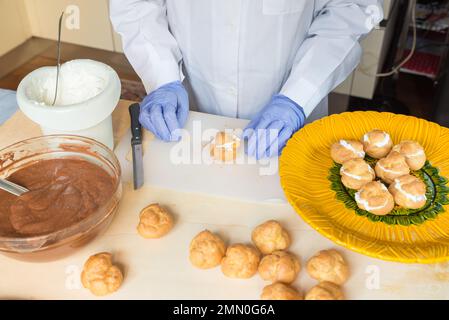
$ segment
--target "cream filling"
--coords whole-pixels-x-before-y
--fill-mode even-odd
[[[391,138],[389,134],[385,132],[384,133],[384,139],[381,141],[374,143],[374,146],[378,148],[381,148],[387,146],[391,140]],[[368,133],[366,134],[365,134],[363,139],[364,141],[365,142],[370,143],[370,141]]]
[[[371,206],[369,203],[369,201],[361,198],[361,191],[360,191],[355,194],[355,198],[356,202],[360,204],[364,207],[366,211],[371,211],[384,209],[388,204],[388,199],[385,200],[384,204],[383,204],[379,206]]]
[[[349,150],[358,156],[358,157],[363,158],[365,157],[365,152],[363,151],[359,151],[355,149],[352,145],[345,140],[340,140],[340,145]]]
[[[404,154],[406,158],[413,158],[418,157],[425,156],[425,154],[424,150],[419,150],[414,153],[410,154]]]
[[[409,200],[415,203],[428,200],[425,194],[423,195],[416,195],[416,196],[408,192],[403,189],[399,179],[395,179],[395,182],[394,187]]]
[[[361,176],[349,173],[343,170],[340,171],[341,175],[345,175],[359,181],[363,179],[362,178]]]
[[[393,151],[395,151],[403,155],[404,157],[409,158],[413,158],[418,157],[425,156],[425,152],[422,148],[418,149],[413,153],[407,153],[402,151],[402,146],[400,145],[396,145],[393,149]]]
[[[389,173],[397,175],[402,175],[405,173],[401,171],[397,171],[389,169],[386,168],[379,163],[378,164],[379,168],[388,173]]]
[[[233,151],[234,144],[235,145],[241,140],[235,135],[232,136],[233,141],[228,142],[223,144],[218,145],[215,145],[215,148],[220,149],[225,149],[225,151],[229,152]],[[214,142],[212,143],[215,143],[215,139]]]
[[[362,176],[350,173],[343,169],[345,168],[341,167],[340,172],[341,175],[345,175],[354,179],[360,181],[362,180]],[[374,170],[370,167],[372,166],[366,165],[368,166],[368,170],[369,172],[374,174]]]

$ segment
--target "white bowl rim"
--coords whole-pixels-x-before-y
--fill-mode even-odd
[[[83,105],[94,100],[104,93],[107,90],[115,72],[113,68],[108,65],[98,61],[90,59],[74,59],[76,60],[71,60],[64,63],[65,64],[69,63],[70,64],[87,63],[102,68],[108,76],[107,80],[108,82],[102,91],[90,98],[78,103],[62,105],[56,104],[54,106],[43,104],[39,104],[37,101],[30,99],[26,93],[27,86],[29,82],[36,78],[41,74],[46,73],[50,71],[54,71],[56,68],[56,66],[44,66],[36,69],[31,72],[25,76],[19,84],[17,92],[24,92],[23,96],[26,101],[38,108],[44,109],[44,110],[57,113],[58,112],[66,112],[71,109],[77,109],[81,105]]]
[[[103,69],[108,77],[108,82],[104,90],[95,96],[82,102],[75,104],[60,106],[55,106],[41,105],[27,96],[26,89],[31,81],[37,76],[56,68],[54,67],[42,67],[35,70],[29,74],[20,82],[17,92],[17,100],[20,110],[33,121],[43,127],[66,132],[70,132],[88,129],[100,123],[112,114],[120,99],[121,91],[121,83],[118,75],[113,68],[101,62],[88,59],[76,59],[66,63],[85,63],[92,64]],[[96,107],[95,112],[91,112],[92,105]]]

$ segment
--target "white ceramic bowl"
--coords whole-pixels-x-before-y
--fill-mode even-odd
[[[18,104],[23,113],[33,121],[40,125],[44,135],[59,134],[67,134],[85,136],[96,140],[113,149],[112,113],[120,99],[121,89],[120,79],[115,71],[107,65],[93,60],[80,59],[65,63],[72,68],[93,75],[98,78],[101,85],[99,93],[85,100],[77,103],[51,106],[47,98],[53,94],[52,87],[49,83],[55,84],[56,74],[56,67],[42,67],[28,74],[20,83],[17,92],[17,98]],[[63,90],[62,85],[60,80],[59,90]],[[49,93],[47,87],[52,89]],[[88,91],[88,86],[83,88]],[[47,96],[46,100],[42,96]]]

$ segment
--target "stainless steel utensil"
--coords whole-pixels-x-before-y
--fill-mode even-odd
[[[60,64],[61,52],[61,38],[62,28],[62,24],[64,13],[63,11],[59,19],[58,30],[58,34],[57,53],[57,74],[56,79],[55,94],[54,99],[52,105],[53,107],[56,103],[58,91],[58,87],[60,72],[60,68],[61,62]]]
[[[29,191],[29,190],[21,186],[4,179],[0,179],[0,189],[1,189],[17,196],[19,196]]]
[[[131,130],[132,136],[131,143],[132,147],[133,163],[133,171],[134,189],[136,190],[140,188],[144,183],[143,161],[142,140],[142,130],[140,122],[139,123],[140,106],[137,102],[129,107],[129,111],[131,119]]]

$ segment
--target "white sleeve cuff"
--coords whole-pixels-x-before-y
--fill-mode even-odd
[[[300,79],[295,83],[290,82],[286,84],[282,89],[280,93],[285,96],[289,98],[295,102],[302,107],[305,115],[307,117],[310,115],[315,107],[322,99],[318,101],[314,105],[313,97],[319,95],[317,94],[318,88],[306,79]],[[297,89],[302,88],[299,90]]]
[[[165,63],[163,62],[157,64],[157,68],[155,68],[153,63],[153,68],[147,67],[141,69],[142,71],[140,75],[141,78],[147,93],[150,93],[160,87],[168,83],[176,81],[184,81],[184,76],[182,70],[181,65],[176,65],[170,61],[166,61]]]

